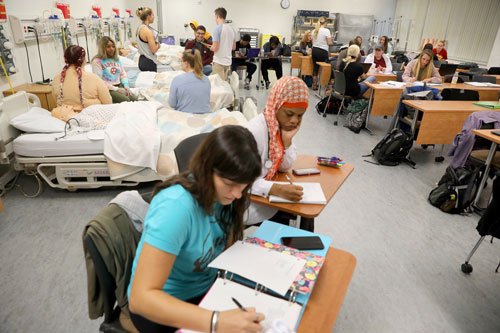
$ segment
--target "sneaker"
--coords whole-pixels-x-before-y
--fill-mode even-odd
[[[265,84],[266,89],[269,89],[270,83],[270,81],[266,81]]]
[[[244,85],[244,89],[249,90],[250,88],[250,79],[246,78],[248,79],[245,79]]]

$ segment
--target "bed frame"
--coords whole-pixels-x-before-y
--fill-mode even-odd
[[[142,178],[137,174],[116,180],[111,180],[106,159],[103,154],[93,155],[83,155],[52,157],[33,157],[16,155],[13,149],[13,141],[22,133],[9,124],[10,120],[18,115],[27,112],[32,106],[40,106],[40,102],[37,96],[24,92],[19,92],[5,98],[0,105],[0,165],[9,170],[0,179],[0,194],[7,189],[7,184],[13,180],[21,171],[36,178],[40,187],[34,195],[28,195],[23,192],[24,196],[35,197],[41,193],[41,183],[40,176],[51,187],[74,191],[78,189],[93,189],[108,186],[136,186],[141,182],[155,180],[150,178]]]

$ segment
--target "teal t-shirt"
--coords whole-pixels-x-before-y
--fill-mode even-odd
[[[181,300],[187,300],[201,295],[208,291],[216,278],[217,270],[206,266],[225,249],[226,239],[215,217],[219,215],[223,206],[217,202],[214,208],[214,216],[206,215],[191,194],[180,185],[175,185],[161,191],[153,198],[145,220],[145,226],[136,253],[132,269],[131,279],[128,290],[129,295],[138,259],[145,242],[154,247],[176,256],[170,275],[162,289],[167,293]]]

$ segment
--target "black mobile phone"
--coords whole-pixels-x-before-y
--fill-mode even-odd
[[[281,237],[281,241],[283,245],[300,250],[320,250],[325,248],[319,236],[296,236],[294,237]]]
[[[500,136],[500,131],[492,131],[491,133],[495,135]]]

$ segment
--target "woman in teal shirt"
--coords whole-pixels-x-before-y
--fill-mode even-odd
[[[238,309],[220,312],[206,310],[197,306],[215,280],[217,270],[206,266],[225,249],[243,237],[243,214],[249,204],[249,187],[260,174],[261,164],[256,142],[248,130],[240,126],[228,125],[216,129],[207,136],[191,159],[189,170],[157,185],[145,222],[145,227],[136,252],[129,289],[129,307],[134,325],[140,332],[174,332],[178,327],[199,331],[221,331],[256,332],[264,329],[259,323],[265,316],[251,308],[247,313]]]

